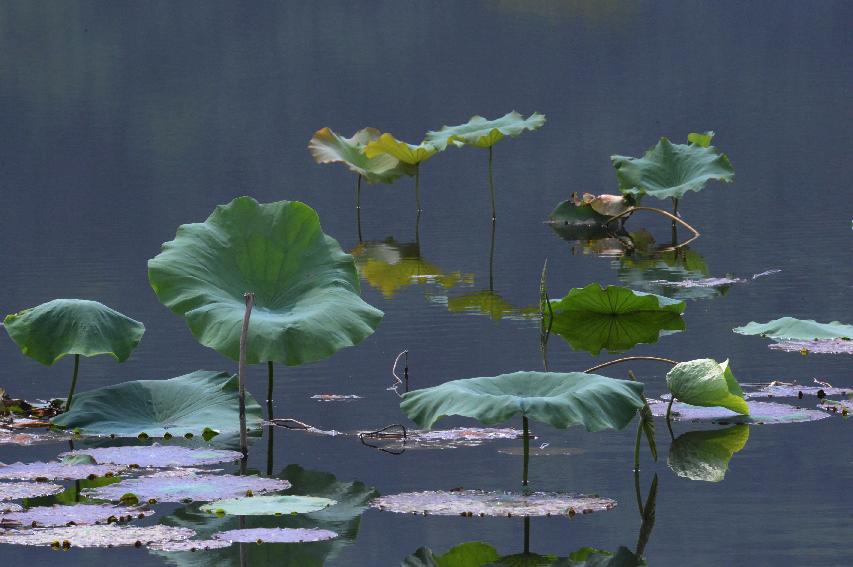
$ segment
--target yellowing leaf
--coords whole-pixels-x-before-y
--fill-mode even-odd
[[[406,164],[417,165],[431,157],[439,151],[433,144],[424,142],[416,146],[397,140],[394,136],[389,133],[384,133],[379,138],[368,143],[365,148],[365,154],[368,158],[372,159],[382,155],[389,155]]]

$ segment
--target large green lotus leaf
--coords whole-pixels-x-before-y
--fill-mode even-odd
[[[573,425],[583,425],[589,432],[610,428],[623,429],[644,404],[642,383],[613,379],[602,376],[577,372],[569,373],[527,372],[522,371],[498,376],[455,380],[433,387],[405,393],[400,406],[405,414],[421,427],[430,428],[441,417],[452,415],[471,417],[486,425],[501,423],[518,414],[560,428],[566,428]]]
[[[671,445],[668,460],[668,465],[676,475],[693,480],[712,482],[719,482],[723,480],[730,461],[734,454],[743,449],[749,438],[749,425],[739,424],[722,430],[708,430],[687,432],[675,439]]]
[[[240,516],[269,515],[300,514],[318,511],[335,504],[334,500],[319,497],[288,495],[284,496],[256,496],[222,500],[216,501],[202,506],[200,510],[213,513]]]
[[[144,325],[96,301],[73,299],[56,299],[5,317],[4,325],[9,335],[24,354],[46,365],[51,365],[67,355],[78,354],[86,357],[108,354],[120,362],[125,361],[140,341],[145,331]]]
[[[777,340],[811,340],[840,339],[853,340],[853,326],[835,321],[828,323],[819,323],[813,320],[802,320],[791,317],[784,317],[765,323],[751,322],[744,326],[734,328],[733,332],[745,335],[758,335]]]
[[[359,298],[360,287],[353,258],[342,251],[337,241],[322,232],[317,213],[305,204],[293,200],[262,204],[250,197],[239,197],[215,210],[205,222],[180,226],[174,240],[164,244],[162,252],[148,263],[149,280],[160,301],[176,313],[184,316],[194,336],[203,344],[235,360],[239,359],[239,341],[245,309],[244,292],[255,292],[255,304],[249,327],[247,358],[249,363],[272,361],[293,365],[323,360],[342,348],[357,344],[373,333],[384,314]]]
[[[351,138],[346,138],[337,134],[328,127],[324,127],[316,132],[309,143],[308,148],[317,163],[343,163],[353,172],[363,177],[371,183],[379,182],[390,183],[402,175],[409,175],[413,174],[412,168],[388,154],[379,155],[371,159],[365,155],[364,149],[369,142],[380,139],[380,132],[374,128],[365,128],[356,132]]]
[[[551,301],[552,316],[551,331],[563,337],[574,349],[587,351],[596,355],[603,349],[613,352],[625,351],[640,343],[656,343],[663,331],[682,331],[685,327],[682,316],[685,306],[684,302],[656,295],[636,291],[620,286],[608,286],[604,288],[593,282],[583,288],[574,288],[564,298]],[[546,317],[551,319],[550,312],[546,312]]]
[[[712,359],[697,359],[675,365],[666,375],[667,386],[674,397],[684,403],[696,406],[707,407],[723,407],[744,415],[749,415],[750,411],[741,388],[732,373],[727,360],[721,364]]]
[[[701,191],[709,180],[731,182],[734,178],[734,170],[727,156],[711,146],[673,144],[663,136],[656,146],[648,150],[642,158],[638,158],[615,155],[611,157],[622,192],[638,196],[649,195],[660,199],[673,198],[680,198],[689,191]]]
[[[424,140],[430,143],[442,151],[450,144],[459,145],[471,145],[483,148],[489,148],[507,136],[515,137],[527,130],[532,131],[537,129],[545,124],[545,116],[535,112],[526,119],[518,112],[513,111],[497,119],[489,120],[481,116],[473,116],[467,123],[456,126],[443,126],[440,130],[427,132]]]
[[[51,423],[56,426],[78,430],[87,435],[114,435],[120,437],[136,437],[143,433],[151,437],[162,437],[167,433],[176,437],[191,434],[201,436],[206,429],[222,432],[239,430],[238,377],[209,371],[197,371],[189,374],[165,380],[136,380],[77,394],[73,409],[52,419]],[[247,391],[246,396],[246,418],[249,429],[259,427],[262,421],[260,405]]]
[[[433,156],[439,149],[431,143],[423,142],[418,145],[414,145],[398,140],[391,133],[383,133],[379,138],[368,143],[365,147],[365,154],[368,158],[373,159],[382,155],[388,155],[406,164],[417,165]]]

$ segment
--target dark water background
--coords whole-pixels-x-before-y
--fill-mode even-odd
[[[763,339],[734,335],[732,326],[784,316],[853,322],[851,305],[850,92],[850,2],[504,2],[138,3],[5,1],[0,6],[0,190],[2,198],[0,313],[10,313],[60,296],[96,299],[146,323],[147,333],[130,360],[120,366],[106,356],[81,361],[81,390],[135,378],[169,378],[197,369],[236,369],[229,361],[196,343],[182,320],[160,305],[147,283],[146,264],[181,223],[204,220],[214,206],[246,193],[262,201],[297,198],[317,208],[325,230],[349,250],[357,244],[352,176],[343,167],[315,165],[305,148],[314,130],[327,125],[346,135],[368,124],[416,143],[426,130],[466,121],[473,113],[495,118],[513,109],[547,114],[545,128],[495,146],[498,205],[493,278],[496,292],[515,306],[536,303],[541,266],[548,257],[552,297],[590,282],[617,283],[618,260],[577,253],[541,221],[572,191],[614,192],[610,154],[639,155],[663,135],[682,142],[688,132],[711,129],[737,171],[734,185],[713,184],[683,201],[682,212],[704,235],[690,247],[704,257],[712,276],[746,276],[775,267],[782,272],[732,289],[723,297],[688,302],[685,331],[631,351],[677,358],[729,358],[741,382],[820,379],[852,387],[849,356],[807,356],[770,351]],[[485,151],[466,149],[445,152],[422,166],[421,255],[434,266],[475,275],[469,288],[445,290],[430,284],[406,286],[389,299],[365,282],[363,296],[387,314],[374,337],[321,363],[280,371],[274,413],[345,432],[402,420],[389,386],[391,361],[400,350],[409,349],[413,387],[436,385],[448,379],[541,368],[537,322],[450,313],[441,298],[489,287],[490,226]],[[798,425],[754,427],[722,484],[695,482],[674,476],[665,464],[669,438],[660,431],[661,462],[643,464],[644,488],[655,470],[660,474],[657,520],[646,554],[651,565],[844,565],[850,560],[851,427],[839,418]],[[563,555],[579,547],[633,547],[639,527],[630,468],[634,429],[596,434],[535,427],[543,443],[585,449],[581,455],[533,458],[530,475],[536,489],[594,492],[619,500],[616,510],[574,519],[533,519],[532,550]],[[376,486],[380,493],[457,487],[496,489],[517,487],[521,459],[496,452],[510,441],[468,449],[408,452],[398,457],[363,448],[356,441],[283,433],[276,436],[275,469],[294,463]],[[370,511],[363,516],[358,540],[330,562],[336,565],[394,565],[424,544],[440,552],[463,541],[484,540],[505,553],[521,551],[520,520],[409,517]],[[413,182],[405,178],[390,186],[366,186],[362,195],[364,240],[415,240]],[[72,360],[47,368],[21,355],[3,334],[1,387],[27,398],[65,395]],[[84,565],[102,561],[160,565],[163,561],[141,550],[56,552],[4,545],[3,562]],[[580,370],[606,358],[573,351],[557,337],[550,345],[551,369]],[[0,461],[48,459],[65,447],[0,448]],[[653,395],[663,392],[663,367],[637,364],[634,369]],[[315,393],[359,394],[364,400],[324,405],[308,398]],[[666,240],[669,225],[652,217],[629,221]],[[251,390],[261,399],[266,385],[263,366],[252,367]],[[266,457],[259,443],[251,464],[264,469]]]

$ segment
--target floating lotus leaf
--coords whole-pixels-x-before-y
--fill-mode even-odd
[[[157,552],[165,552],[169,553],[178,552],[189,552],[193,553],[232,547],[232,542],[224,540],[212,539],[201,540],[199,539],[191,539],[189,540],[176,541],[154,542],[147,545],[148,549]]]
[[[703,133],[690,133],[687,138],[689,143],[702,147],[709,147],[716,132],[711,131],[707,131]]]
[[[853,394],[853,389],[847,388],[841,388],[826,386],[803,386],[795,384],[775,383],[763,385],[757,390],[745,392],[746,399],[768,397],[786,397],[802,399],[807,396],[814,396],[821,398],[828,396],[843,396]]]
[[[820,339],[809,341],[786,341],[776,342],[767,346],[772,350],[779,350],[787,352],[797,352],[803,354],[853,354],[853,340],[843,339]]]
[[[112,525],[84,525],[23,530],[8,530],[0,533],[0,543],[24,545],[57,547],[67,542],[72,547],[104,547],[149,545],[155,543],[186,540],[194,536],[195,532],[189,529],[160,526],[137,527],[133,526],[118,526]]]
[[[672,419],[678,421],[711,422],[719,424],[772,424],[795,423],[819,420],[830,416],[820,411],[796,407],[791,405],[767,402],[747,401],[749,415],[743,415],[721,407],[702,407],[676,402],[672,405]],[[651,409],[656,417],[662,417],[666,415],[667,403],[661,401],[649,400]]]
[[[41,482],[0,482],[0,501],[39,497],[61,493],[64,488],[60,485]]]
[[[488,289],[476,292],[452,297],[447,300],[447,308],[452,313],[469,313],[486,315],[496,321],[504,319],[517,320],[539,318],[539,307],[518,308],[505,300],[498,294]]]
[[[500,118],[492,120],[488,120],[481,116],[472,116],[467,123],[456,126],[443,126],[440,130],[427,132],[425,140],[443,152],[449,143],[457,146],[470,145],[482,148],[489,148],[507,136],[514,137],[526,131],[534,131],[545,124],[545,116],[535,112],[526,119],[519,112],[513,111]]]
[[[391,133],[384,133],[377,139],[369,142],[365,147],[364,153],[368,158],[373,159],[383,155],[388,155],[406,164],[417,165],[433,156],[439,149],[431,143],[423,142],[416,146],[397,140]]]
[[[71,522],[78,525],[106,524],[111,517],[116,519],[112,521],[128,521],[153,514],[153,510],[133,509],[117,506],[97,504],[79,504],[75,505],[59,505],[31,507],[24,511],[0,515],[0,524],[12,524],[30,527],[46,527],[65,526]]]
[[[750,411],[744,397],[743,391],[732,373],[727,360],[721,364],[712,359],[698,359],[675,365],[666,375],[666,383],[671,393],[678,400],[686,404],[697,406],[712,407],[716,406],[726,408],[741,414],[749,415]]]
[[[619,225],[615,222],[609,227],[605,225],[609,217],[599,214],[588,204],[578,203],[570,199],[559,203],[549,215],[549,222],[552,229],[562,238],[566,240],[585,240],[602,238],[611,234],[619,229]]]
[[[248,492],[255,494],[283,491],[291,486],[289,482],[282,480],[252,476],[200,474],[190,474],[179,476],[157,474],[124,480],[119,483],[84,491],[86,495],[99,499],[118,501],[126,494],[135,494],[140,501],[154,499],[160,502],[209,501],[246,496]]]
[[[0,501],[0,514],[12,512],[19,512],[23,510],[23,508],[16,504],[8,502],[4,502]]]
[[[661,199],[682,197],[689,191],[701,191],[709,180],[731,182],[734,178],[734,170],[727,156],[711,146],[673,144],[663,136],[656,146],[648,150],[642,158],[637,158],[614,155],[611,160],[620,184],[619,189],[625,194],[639,196],[648,195]]]
[[[401,429],[397,437],[389,436],[387,430],[382,437],[373,437],[368,434],[371,432],[359,432],[359,434],[364,435],[363,442],[371,447],[380,448],[393,448],[399,450],[425,449],[429,450],[436,449],[440,450],[467,447],[475,447],[491,441],[522,438],[522,430],[507,428],[455,428],[447,430],[408,430],[404,439]]]
[[[404,493],[380,497],[372,502],[371,507],[390,512],[430,515],[477,516],[545,516],[558,515],[573,516],[577,514],[607,510],[617,505],[614,500],[594,496],[560,493],[535,492],[528,494],[521,494],[506,492],[488,492],[475,490],[447,491],[431,491]]]
[[[0,465],[0,479],[37,480],[70,480],[81,479],[93,476],[115,475],[123,471],[125,467],[121,466],[102,464],[68,464],[57,462],[43,462],[23,463],[19,462],[7,465]]]
[[[791,317],[783,317],[763,324],[751,322],[744,326],[734,328],[733,332],[745,335],[758,335],[777,340],[793,340],[812,341],[818,339],[836,339],[853,340],[853,326],[835,321],[828,323],[819,323],[813,320],[802,320]]]
[[[202,506],[200,510],[212,513],[240,516],[302,514],[318,511],[338,503],[331,499],[316,497],[287,495],[285,496],[257,496],[223,500],[219,500]]]
[[[66,441],[74,438],[74,436],[63,432],[53,431],[33,431],[23,432],[0,427],[0,445],[7,444],[27,446],[30,445],[44,443],[52,443]]]
[[[741,424],[720,430],[693,431],[682,434],[672,442],[668,459],[668,464],[670,468],[676,475],[693,480],[712,482],[719,482],[724,479],[729,463],[734,454],[743,449],[749,439],[749,426]]]
[[[421,426],[430,429],[439,418],[451,415],[471,417],[486,425],[501,423],[518,414],[560,428],[582,425],[589,431],[597,431],[608,428],[622,429],[632,420],[637,410],[644,405],[641,383],[614,379],[580,372],[566,373],[526,372],[522,371],[498,376],[453,380],[437,386],[405,393],[400,407],[407,416]]]
[[[141,467],[184,467],[201,466],[236,461],[242,459],[242,453],[235,451],[208,449],[191,449],[179,446],[163,445],[155,444],[150,446],[126,446],[80,449],[62,454],[63,457],[86,455],[101,463],[111,463],[121,465],[137,465]]]
[[[295,543],[316,542],[337,538],[338,534],[329,530],[300,528],[252,528],[231,530],[214,534],[213,538],[235,543],[239,542],[246,543]]]
[[[136,437],[143,433],[150,437],[162,437],[167,433],[175,437],[191,434],[201,436],[206,429],[222,432],[239,430],[238,399],[238,376],[206,371],[195,372],[166,380],[138,380],[105,387],[77,395],[71,410],[52,419],[51,423],[56,426],[77,430],[90,435],[115,435],[119,437]],[[246,392],[246,409],[247,427],[253,428],[261,426],[261,410],[256,400]]]
[[[552,322],[546,321],[552,332],[561,336],[575,349],[589,352],[596,355],[603,349],[613,352],[625,351],[640,343],[655,343],[664,331],[679,331],[685,328],[682,316],[685,306],[685,302],[636,291],[620,286],[602,287],[598,284],[592,283],[583,288],[573,288],[563,299],[551,301],[552,317],[546,309],[546,315]]]
[[[409,175],[413,174],[410,167],[390,155],[382,154],[371,159],[365,155],[364,148],[369,142],[380,139],[380,132],[374,128],[364,128],[358,131],[350,138],[346,138],[335,133],[328,126],[316,131],[309,143],[308,148],[316,163],[344,163],[348,169],[372,183],[380,182],[385,183],[390,183],[402,175]]]
[[[76,354],[89,357],[107,353],[120,362],[125,361],[141,340],[145,330],[144,325],[96,301],[73,299],[56,299],[5,317],[4,326],[9,335],[24,354],[46,365],[51,365],[67,355]]]
[[[336,240],[322,232],[317,213],[305,204],[294,201],[281,201],[262,205],[250,197],[239,197],[215,210],[204,223],[181,225],[174,240],[164,244],[162,252],[148,263],[149,280],[160,301],[175,313],[184,316],[193,335],[203,344],[234,360],[239,359],[239,340],[245,308],[244,292],[255,292],[255,302],[249,329],[247,359],[249,364],[272,361],[293,365],[323,360],[342,348],[356,345],[373,333],[383,314],[359,298],[360,285],[352,257],[342,251]]]

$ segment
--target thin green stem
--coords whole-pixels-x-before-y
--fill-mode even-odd
[[[672,407],[675,397],[671,395],[669,403],[667,407],[666,418],[666,423],[672,439],[674,440],[674,435],[671,424],[671,413]]]
[[[415,187],[416,199],[417,211],[419,214],[422,210],[420,196],[419,188],[420,168],[420,163],[415,166]]]
[[[74,363],[74,367],[71,385],[69,393],[67,398],[66,405],[66,411],[70,410],[73,396],[76,386],[78,375],[80,356],[79,354],[75,354]]]
[[[634,457],[634,472],[639,472],[640,456],[640,450],[641,440],[643,425],[642,417],[641,417],[638,424],[636,438],[635,442]]]
[[[489,148],[488,169],[489,183],[491,196],[492,214],[492,220],[494,221],[496,218],[496,203],[495,190],[493,178],[493,148],[491,145]]]
[[[248,292],[244,294],[245,302],[245,310],[240,338],[239,349],[238,377],[239,385],[239,409],[240,443],[241,451],[244,456],[241,466],[242,471],[245,467],[245,463],[248,453],[248,447],[246,421],[245,386],[246,380],[247,358],[247,347],[249,323],[254,301],[254,293]]]
[[[530,516],[524,516],[524,554],[529,556],[530,552]]]
[[[522,481],[523,486],[528,486],[529,447],[529,425],[527,416],[523,416],[523,483]]]
[[[639,511],[641,518],[643,517],[644,513],[644,506],[640,489],[640,482],[639,471],[635,469],[634,474],[634,480],[635,494]]]
[[[618,359],[617,359],[600,364],[583,371],[586,373],[592,372],[609,366],[625,362],[643,360],[652,361],[656,361],[669,364],[675,366],[678,362],[667,358],[651,356],[630,356]]]
[[[267,428],[268,437],[267,448],[267,475],[272,477],[273,469],[273,459],[274,437],[274,425],[268,425]],[[267,404],[268,416],[270,422],[273,418],[273,405],[270,399]]]

